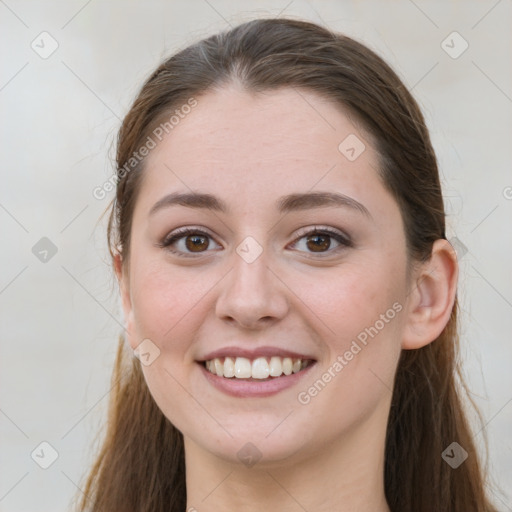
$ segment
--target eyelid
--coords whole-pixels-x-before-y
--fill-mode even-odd
[[[338,237],[343,240],[344,244],[352,246],[353,244],[351,237],[346,233],[338,229],[327,226],[315,225],[303,228],[296,233],[294,243],[299,239],[307,235],[318,233],[322,234],[326,233],[334,237]]]
[[[298,251],[303,257],[317,261],[323,260],[328,261],[329,258],[338,257],[343,252],[350,248],[355,247],[350,236],[344,232],[335,228],[325,226],[325,227],[314,225],[316,226],[304,228],[297,233],[294,240],[291,244],[292,246],[296,246],[302,239],[308,236],[321,235],[326,235],[333,239],[338,243],[338,247],[330,248],[326,252],[302,251]]]
[[[185,226],[172,231],[170,234],[166,235],[162,241],[156,244],[159,247],[165,249],[174,254],[186,257],[196,257],[206,255],[209,251],[194,253],[189,253],[176,250],[170,248],[170,243],[176,242],[189,235],[196,235],[205,236],[215,241],[215,237],[204,228],[201,228],[193,226]]]
[[[162,244],[167,244],[171,239],[175,238],[189,234],[196,234],[205,235],[213,239],[214,237],[209,231],[204,228],[193,226],[183,226],[185,227],[178,228],[167,235],[163,238]]]

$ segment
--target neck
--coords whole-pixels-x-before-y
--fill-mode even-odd
[[[378,432],[360,427],[358,431],[338,442],[336,446],[326,445],[312,455],[299,457],[298,453],[283,461],[270,463],[261,461],[251,467],[227,461],[207,452],[189,438],[185,438],[187,497],[187,511],[215,510],[215,512],[277,510],[281,512],[311,511],[320,512],[345,512],[352,511],[390,512],[384,493],[384,466],[385,428]]]

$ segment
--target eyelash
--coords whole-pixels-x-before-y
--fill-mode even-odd
[[[158,247],[165,248],[171,252],[186,257],[196,257],[208,252],[206,251],[195,253],[185,253],[171,248],[171,244],[189,235],[199,235],[209,238],[213,238],[209,234],[202,230],[191,227],[186,227],[179,230],[168,236],[161,242],[157,244]],[[316,227],[301,234],[293,243],[294,245],[303,238],[314,235],[328,235],[337,241],[340,245],[339,247],[325,252],[313,253],[309,253],[313,255],[320,255],[324,254],[329,255],[340,250],[354,246],[349,237],[329,228],[320,228]]]

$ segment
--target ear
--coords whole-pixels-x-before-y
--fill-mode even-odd
[[[114,261],[114,269],[116,274],[120,289],[121,300],[125,323],[125,329],[126,331],[125,336],[132,349],[135,349],[136,345],[134,341],[135,327],[129,281],[128,270],[123,264],[122,258],[120,254],[116,254]]]
[[[420,348],[435,340],[441,333],[449,320],[455,300],[458,276],[458,266],[456,252],[448,241],[444,239],[439,239],[434,242],[431,256],[428,261],[415,270],[407,303],[407,315],[402,344],[402,349],[415,349]]]

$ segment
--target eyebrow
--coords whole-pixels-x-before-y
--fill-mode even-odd
[[[276,201],[276,206],[279,213],[285,213],[327,207],[334,207],[349,208],[358,212],[371,219],[373,219],[369,211],[364,205],[352,198],[343,194],[330,192],[310,192],[306,193],[295,193],[281,197]],[[230,214],[230,210],[227,204],[221,199],[211,194],[194,192],[188,193],[183,193],[176,192],[167,195],[163,197],[154,204],[149,213],[150,216],[163,209],[179,205],[191,208],[209,210],[226,214]]]

